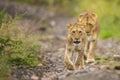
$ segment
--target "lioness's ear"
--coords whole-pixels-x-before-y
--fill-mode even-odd
[[[93,20],[96,22],[97,16],[94,12],[92,15]]]
[[[67,24],[67,26],[68,28],[72,27],[72,24]]]
[[[84,15],[79,15],[78,19],[76,20],[79,22],[80,22],[83,16]]]
[[[81,27],[82,30],[85,31],[85,27]]]
[[[97,18],[97,15],[96,14],[92,12],[93,13],[91,13],[93,17]]]

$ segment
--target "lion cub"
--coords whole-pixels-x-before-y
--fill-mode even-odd
[[[80,24],[80,28],[82,23],[83,26],[81,27],[84,28],[85,32],[87,33],[87,37],[88,41],[87,42],[87,46],[85,47],[87,47],[86,51],[87,55],[87,61],[85,62],[94,62],[94,53],[96,46],[98,35],[100,29],[98,28],[100,28],[98,22],[96,14],[91,11],[84,11],[86,12],[82,12],[79,16],[77,20],[77,23]]]
[[[64,57],[64,62],[67,68],[67,69],[71,70],[84,68],[84,63],[85,49],[87,37],[85,30],[83,30],[82,25],[80,26],[81,25],[76,23],[74,24],[69,24],[67,25],[68,29],[68,34],[66,44],[66,49]]]

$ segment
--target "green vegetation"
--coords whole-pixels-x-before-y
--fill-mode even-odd
[[[119,16],[120,10],[120,0],[13,0],[16,1],[21,2],[29,4],[43,6],[56,11],[59,10],[59,12],[61,11],[67,13],[68,15],[72,14],[76,16],[77,15],[81,12],[87,10],[91,10],[95,12],[98,16],[100,23],[101,29],[100,36],[98,37],[103,38],[110,38],[108,37],[119,38],[120,36],[120,30],[119,32],[120,28],[119,26],[120,24],[120,14]]]
[[[0,77],[9,76],[9,69],[11,66],[20,65],[31,65],[29,66],[35,65],[39,63],[37,59],[37,53],[41,52],[40,51],[40,46],[36,40],[35,39],[31,39],[32,35],[33,37],[34,35],[30,33],[29,34],[27,30],[28,30],[26,26],[23,30],[22,27],[23,26],[16,26],[16,21],[20,19],[21,17],[21,15],[17,17],[13,18],[8,14],[5,14],[4,12],[5,10],[1,11],[0,12]],[[8,80],[7,78],[6,80]]]
[[[96,63],[97,62],[100,64],[109,65],[109,68],[116,68],[114,67],[120,64],[120,62],[118,61],[116,61],[114,60],[112,55],[111,55],[107,57],[104,56],[106,55],[98,55],[100,56],[95,56]]]
[[[120,28],[119,26],[120,24],[120,20],[119,22],[120,18],[120,14],[119,16],[120,9],[119,11],[120,5],[120,1],[118,0],[83,0],[85,1],[81,1],[80,5],[82,9],[83,10],[84,10],[88,9],[93,11],[96,12],[96,13],[98,16],[100,22],[101,30],[100,34],[100,38],[106,38],[111,37],[116,38],[120,37],[120,30],[119,32]]]

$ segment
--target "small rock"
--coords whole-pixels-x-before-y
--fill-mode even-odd
[[[94,70],[95,72],[97,68],[92,67],[88,69],[93,72]]]
[[[115,66],[114,69],[116,70],[120,70],[120,64],[119,66]]]
[[[52,77],[51,75],[51,80],[59,80],[58,76],[57,75],[53,75]]]
[[[81,73],[77,75],[73,74],[69,76],[62,79],[60,80],[120,80],[120,79],[119,75],[115,72],[111,70],[106,70],[104,71],[97,71],[91,72],[84,74]]]
[[[67,77],[73,74],[73,71],[68,71],[68,72],[65,76]]]
[[[41,78],[41,80],[52,80],[49,78]]]
[[[38,66],[42,66],[44,65],[40,63],[39,65],[38,63]]]
[[[63,80],[64,77],[65,79],[66,75],[64,74],[60,75],[59,74],[58,80]]]
[[[64,48],[59,48],[58,50],[62,52],[66,49]]]
[[[55,27],[56,23],[55,21],[51,21],[50,23],[53,27],[54,25]]]
[[[120,55],[113,55],[114,61],[120,61]]]
[[[30,79],[29,78],[29,76],[27,75],[23,75],[23,77],[22,78],[26,80]]]
[[[100,68],[102,70],[110,69],[110,66],[108,65],[101,65]]]
[[[75,75],[84,73],[88,73],[88,71],[83,69],[81,70],[75,70],[74,73]]]
[[[46,30],[46,28],[45,27],[41,27],[40,29],[39,27],[39,31],[45,32]]]
[[[31,78],[33,80],[39,80],[39,77],[35,75],[32,75]]]

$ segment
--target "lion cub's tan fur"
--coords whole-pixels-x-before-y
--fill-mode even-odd
[[[94,60],[94,53],[96,46],[98,36],[99,30],[99,26],[97,18],[97,16],[95,15],[96,14],[91,11],[88,11],[81,13],[78,18],[77,21],[77,23],[81,25],[82,24],[85,26],[82,26],[87,34],[88,41],[87,44],[86,48],[87,46],[87,52],[86,50],[87,56],[87,61],[85,62],[93,62]]]
[[[84,59],[85,53],[84,55],[85,51],[85,47],[87,38],[87,36],[84,30],[80,27],[79,26],[79,25],[75,23],[76,24],[71,25],[73,24],[69,24],[68,27],[68,35],[66,43],[66,49],[64,57],[64,62],[67,68],[67,69],[72,70],[76,69],[80,69],[84,67]],[[76,39],[80,41],[80,43],[78,44],[74,43],[74,42]]]

